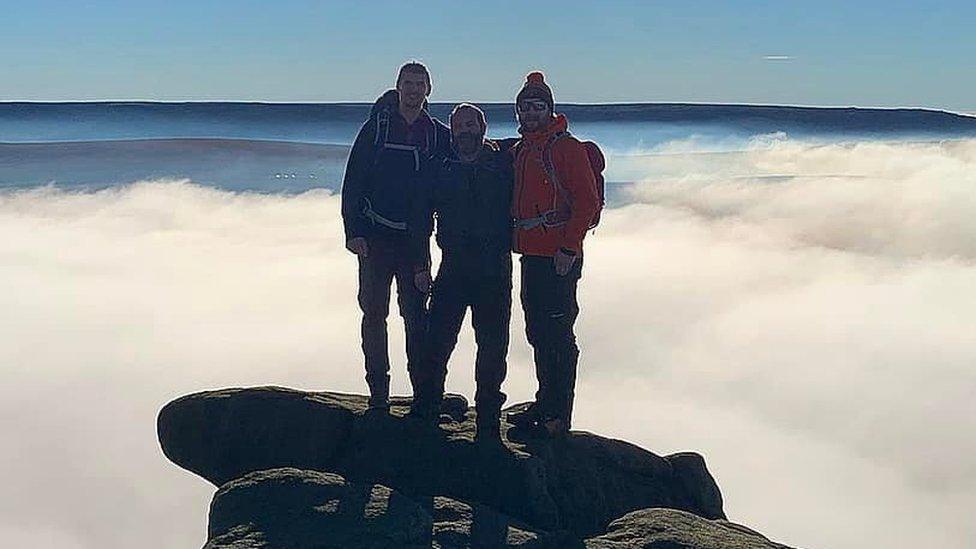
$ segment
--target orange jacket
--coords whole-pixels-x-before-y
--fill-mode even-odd
[[[558,114],[549,127],[538,132],[524,133],[515,160],[515,181],[513,199],[513,216],[517,221],[531,219],[556,210],[552,218],[557,223],[526,228],[515,226],[513,247],[515,252],[535,256],[553,256],[561,247],[582,254],[582,242],[589,225],[600,205],[595,179],[584,146],[573,136],[558,138],[552,145],[552,164],[562,192],[556,189],[546,172],[542,155],[549,139],[553,134],[567,130],[568,122],[564,114]]]

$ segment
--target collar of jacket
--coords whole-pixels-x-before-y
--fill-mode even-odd
[[[460,159],[458,152],[452,140],[451,154],[450,159],[452,161],[461,164],[480,164],[491,161],[499,149],[497,144],[493,141],[489,139],[486,139],[476,158],[471,162],[466,162]]]
[[[375,101],[371,109],[371,115],[376,115],[380,110],[387,109],[392,114],[394,113],[402,117],[399,111],[399,92],[395,89],[390,89],[385,92]],[[422,118],[428,121],[432,121],[428,112],[429,104],[425,98],[418,120]]]
[[[522,135],[524,140],[532,142],[546,141],[552,135],[559,132],[567,131],[568,127],[568,119],[564,114],[558,113],[548,126],[541,130],[533,132],[524,132],[520,127],[519,131]]]

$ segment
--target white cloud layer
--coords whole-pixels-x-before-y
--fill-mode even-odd
[[[647,180],[631,189],[631,205],[610,212],[588,242],[579,332],[582,348],[577,427],[630,440],[657,452],[702,451],[722,487],[730,517],[791,545],[810,547],[964,548],[976,535],[969,511],[976,503],[976,340],[976,142],[812,146],[785,141],[737,154],[676,153],[628,160]],[[92,193],[67,193],[49,188],[0,195],[0,308],[0,355],[5,381],[0,388],[0,485],[0,538],[25,546],[69,548],[190,547],[203,545],[211,486],[165,461],[155,439],[155,414],[164,403],[188,392],[225,386],[278,384],[310,389],[363,391],[355,290],[355,262],[341,248],[337,197],[319,191],[292,197],[229,193],[181,182],[151,182]],[[513,400],[529,399],[535,387],[517,306],[507,391]],[[449,389],[472,394],[472,337],[467,332],[453,360]],[[393,322],[394,389],[408,393],[398,322]]]

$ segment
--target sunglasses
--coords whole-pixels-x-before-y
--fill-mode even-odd
[[[528,112],[532,111],[541,112],[546,110],[550,107],[548,105],[545,101],[539,100],[527,100],[517,103],[517,110],[520,112]]]

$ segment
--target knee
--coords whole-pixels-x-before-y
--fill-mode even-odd
[[[567,350],[576,348],[576,339],[573,326],[563,314],[557,312],[548,314],[540,322],[534,323],[531,327],[527,324],[526,332],[529,343],[535,347],[539,346],[558,349]]]
[[[404,300],[399,303],[399,316],[403,319],[405,326],[408,331],[425,328],[428,320],[428,312],[421,301]]]
[[[387,325],[387,315],[377,312],[364,311],[362,322],[363,329],[386,329]]]
[[[480,349],[482,346],[489,347],[507,346],[509,341],[509,332],[510,326],[508,323],[494,322],[486,322],[481,318],[473,324],[475,340]]]
[[[401,316],[403,320],[405,333],[410,338],[427,337],[429,330],[428,319],[424,311],[419,311],[412,313],[407,313],[401,312]]]
[[[547,323],[548,323],[552,337],[555,343],[575,343],[575,335],[574,330],[575,316],[570,312],[562,310],[555,310],[548,313]]]
[[[383,296],[372,293],[367,293],[361,292],[358,297],[358,303],[365,319],[369,319],[372,322],[385,322],[389,311],[389,305],[388,298],[383,300]]]
[[[544,311],[535,311],[525,310],[525,327],[527,336],[530,340],[539,340],[544,337],[544,333],[547,329],[548,319]]]

